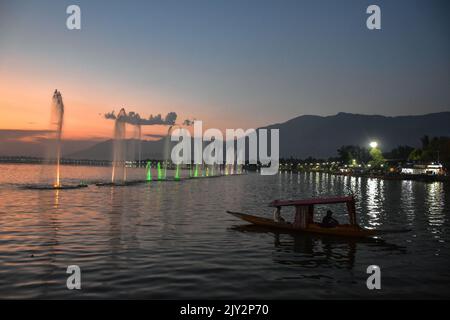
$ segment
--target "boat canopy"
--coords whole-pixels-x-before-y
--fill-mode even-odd
[[[355,200],[353,196],[347,196],[345,197],[339,197],[317,198],[298,200],[275,200],[270,203],[269,206],[281,209],[281,207],[290,206],[296,207],[296,220],[301,221],[301,225],[304,227],[309,223],[313,222],[314,205],[332,204],[345,203],[348,211],[350,225],[357,226],[356,217]]]
[[[355,201],[353,196],[347,196],[345,197],[337,197],[321,198],[317,198],[297,200],[274,200],[268,205],[272,207],[295,206],[319,205],[322,204],[329,204],[346,203]]]

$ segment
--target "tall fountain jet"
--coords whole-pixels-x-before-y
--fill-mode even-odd
[[[119,183],[126,183],[126,170],[125,161],[126,147],[125,143],[126,131],[126,111],[122,108],[117,116],[115,122],[114,133],[113,150],[112,177],[111,182],[116,183],[120,181]]]
[[[138,167],[142,166],[141,165],[142,155],[142,144],[141,142],[142,138],[142,134],[141,125],[139,124],[138,123],[135,127],[135,139],[137,139],[138,149]],[[134,154],[133,155],[134,157]]]
[[[64,105],[61,93],[56,88],[52,97],[51,108],[51,113],[48,140],[49,142],[46,156],[46,160],[49,164],[55,162],[55,175],[50,184],[47,183],[41,184],[42,183],[25,185],[24,188],[29,189],[45,190],[74,189],[87,187],[85,183],[66,185],[68,184],[62,185],[61,180],[61,175],[60,171],[61,167],[62,140],[62,136],[64,117]],[[48,177],[46,174],[46,182]]]
[[[64,113],[64,106],[61,93],[57,90],[55,90],[53,96],[52,101],[51,124],[56,134],[55,140],[56,144],[56,178],[54,184],[54,188],[61,188],[60,177],[60,172],[61,150],[61,143],[63,123]]]
[[[138,159],[137,166],[140,167],[141,165],[142,152],[141,143],[142,134],[141,131],[141,124],[137,123],[133,123],[132,125],[131,123],[132,129],[132,138],[130,142],[129,140],[129,145],[130,149],[128,151],[127,149],[127,154],[132,157],[131,160],[133,160]]]

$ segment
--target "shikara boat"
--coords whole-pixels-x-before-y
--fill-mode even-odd
[[[355,199],[352,195],[347,197],[342,197],[320,198],[300,200],[275,200],[268,205],[275,208],[274,219],[265,218],[243,213],[228,211],[226,212],[252,224],[270,228],[292,232],[310,233],[337,236],[362,238],[376,236],[380,231],[365,229],[359,226],[356,221]],[[349,216],[349,224],[342,224],[332,227],[324,226],[320,223],[314,221],[314,205],[330,205],[340,203],[345,203],[347,208],[347,212]],[[278,218],[282,207],[288,207],[295,206],[295,214],[293,223],[282,221]]]

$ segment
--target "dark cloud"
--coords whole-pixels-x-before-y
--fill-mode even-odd
[[[113,111],[109,113],[105,113],[104,115],[105,119],[115,120],[116,119],[116,115],[115,115],[114,111]]]
[[[127,113],[126,112],[120,113],[116,116],[114,111],[104,114],[104,119],[115,120],[119,118],[127,123],[134,125],[174,125],[178,115],[174,112],[170,112],[163,118],[160,114],[153,116],[151,114],[149,118],[141,118],[139,114],[135,112],[131,111]]]
[[[193,122],[197,119],[189,120],[191,119],[186,119],[185,121],[184,119],[183,125],[186,126],[191,126],[195,123]]]

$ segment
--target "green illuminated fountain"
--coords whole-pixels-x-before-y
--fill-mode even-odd
[[[198,164],[195,165],[194,177],[197,178],[198,176]]]
[[[179,164],[176,165],[175,180],[180,180],[180,179]]]
[[[152,180],[151,169],[151,163],[152,162],[148,161],[146,167],[146,179],[147,181],[151,181]]]
[[[158,181],[162,180],[162,171],[160,162],[158,162],[157,165],[157,171]]]

